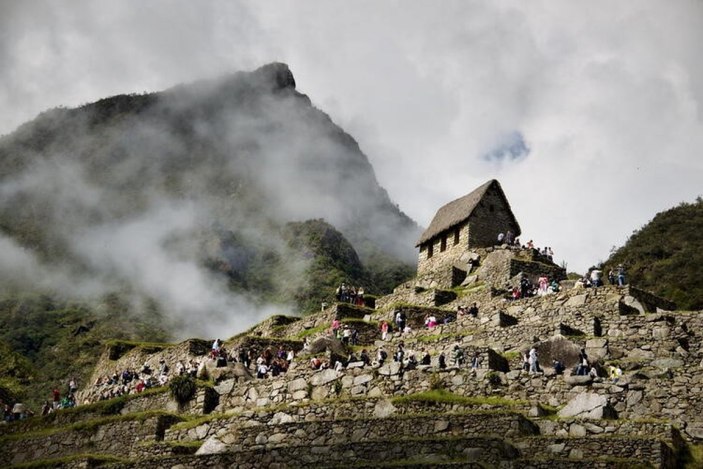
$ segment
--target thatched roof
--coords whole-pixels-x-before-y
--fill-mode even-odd
[[[510,207],[506,197],[498,181],[493,178],[470,193],[443,206],[438,210],[429,226],[422,235],[416,245],[419,246],[440,234],[467,220],[471,215],[476,207],[489,189],[495,187],[503,199],[509,211]],[[520,227],[511,211],[510,216],[512,217],[516,227]]]

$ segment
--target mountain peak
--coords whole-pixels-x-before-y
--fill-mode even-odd
[[[275,62],[273,63],[267,64],[253,71],[252,74],[255,78],[262,78],[262,82],[270,83],[280,89],[291,88],[295,89],[296,85],[294,77],[287,64],[283,63]]]

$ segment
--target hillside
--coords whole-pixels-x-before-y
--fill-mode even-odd
[[[270,64],[257,70],[176,87],[160,93],[115,96],[73,109],[53,108],[0,140],[0,241],[6,262],[0,262],[0,278],[5,286],[58,291],[64,296],[84,298],[126,290],[138,302],[152,299],[186,323],[192,312],[221,317],[233,308],[251,311],[242,314],[243,327],[254,322],[262,306],[271,302],[292,313],[308,307],[304,304],[284,302],[285,293],[305,283],[306,264],[295,264],[298,270],[276,278],[249,278],[250,261],[295,258],[286,239],[287,223],[323,218],[349,241],[368,271],[369,290],[386,291],[394,286],[398,272],[409,273],[416,262],[413,246],[420,228],[397,208],[377,181],[370,163],[354,139],[313,106],[307,96],[296,91],[293,75],[285,64]],[[226,279],[212,266],[229,265]],[[232,299],[228,288],[233,286],[240,296]]]
[[[628,281],[672,300],[682,309],[693,310],[703,310],[703,285],[700,278],[700,267],[703,263],[703,199],[699,198],[695,203],[683,203],[678,206],[658,214],[645,226],[633,233],[625,245],[615,251],[605,264],[605,272],[622,264],[626,267]]]

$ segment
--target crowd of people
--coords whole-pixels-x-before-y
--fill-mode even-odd
[[[523,274],[520,279],[519,286],[514,286],[511,291],[508,299],[513,300],[538,296],[544,296],[550,294],[560,292],[560,286],[556,279],[549,279],[549,277],[545,275],[540,275],[536,284],[533,284],[530,280],[527,275]]]
[[[597,268],[592,268],[582,277],[576,281],[575,287],[580,288],[596,288],[604,285],[603,276],[603,271]],[[614,269],[610,269],[607,275],[608,283],[611,285],[624,286],[626,283],[626,277],[624,265],[620,264]]]
[[[554,253],[551,247],[545,247],[541,248],[535,247],[534,241],[530,239],[526,244],[522,245],[519,238],[517,238],[511,230],[507,230],[505,233],[501,232],[497,234],[496,240],[498,245],[505,245],[528,250],[532,250],[552,261],[553,261]]]
[[[335,292],[336,299],[340,302],[347,303],[360,306],[364,306],[364,291],[363,287],[359,287],[349,286],[344,282],[342,282]]]

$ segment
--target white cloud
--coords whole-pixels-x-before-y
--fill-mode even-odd
[[[501,181],[527,237],[556,248],[557,256],[578,271],[607,256],[610,246],[623,243],[628,235],[659,211],[702,194],[703,162],[697,153],[703,146],[703,64],[699,50],[703,40],[703,3],[694,1],[618,3],[606,2],[569,3],[504,1],[494,2],[211,2],[98,2],[4,2],[0,14],[0,103],[0,133],[5,133],[49,106],[75,105],[115,93],[160,89],[172,84],[277,60],[289,63],[300,88],[358,140],[376,169],[379,180],[402,209],[422,224],[427,224],[437,207],[493,177]],[[529,157],[513,163],[484,161],[481,157],[506,135],[519,131],[530,149]]]

